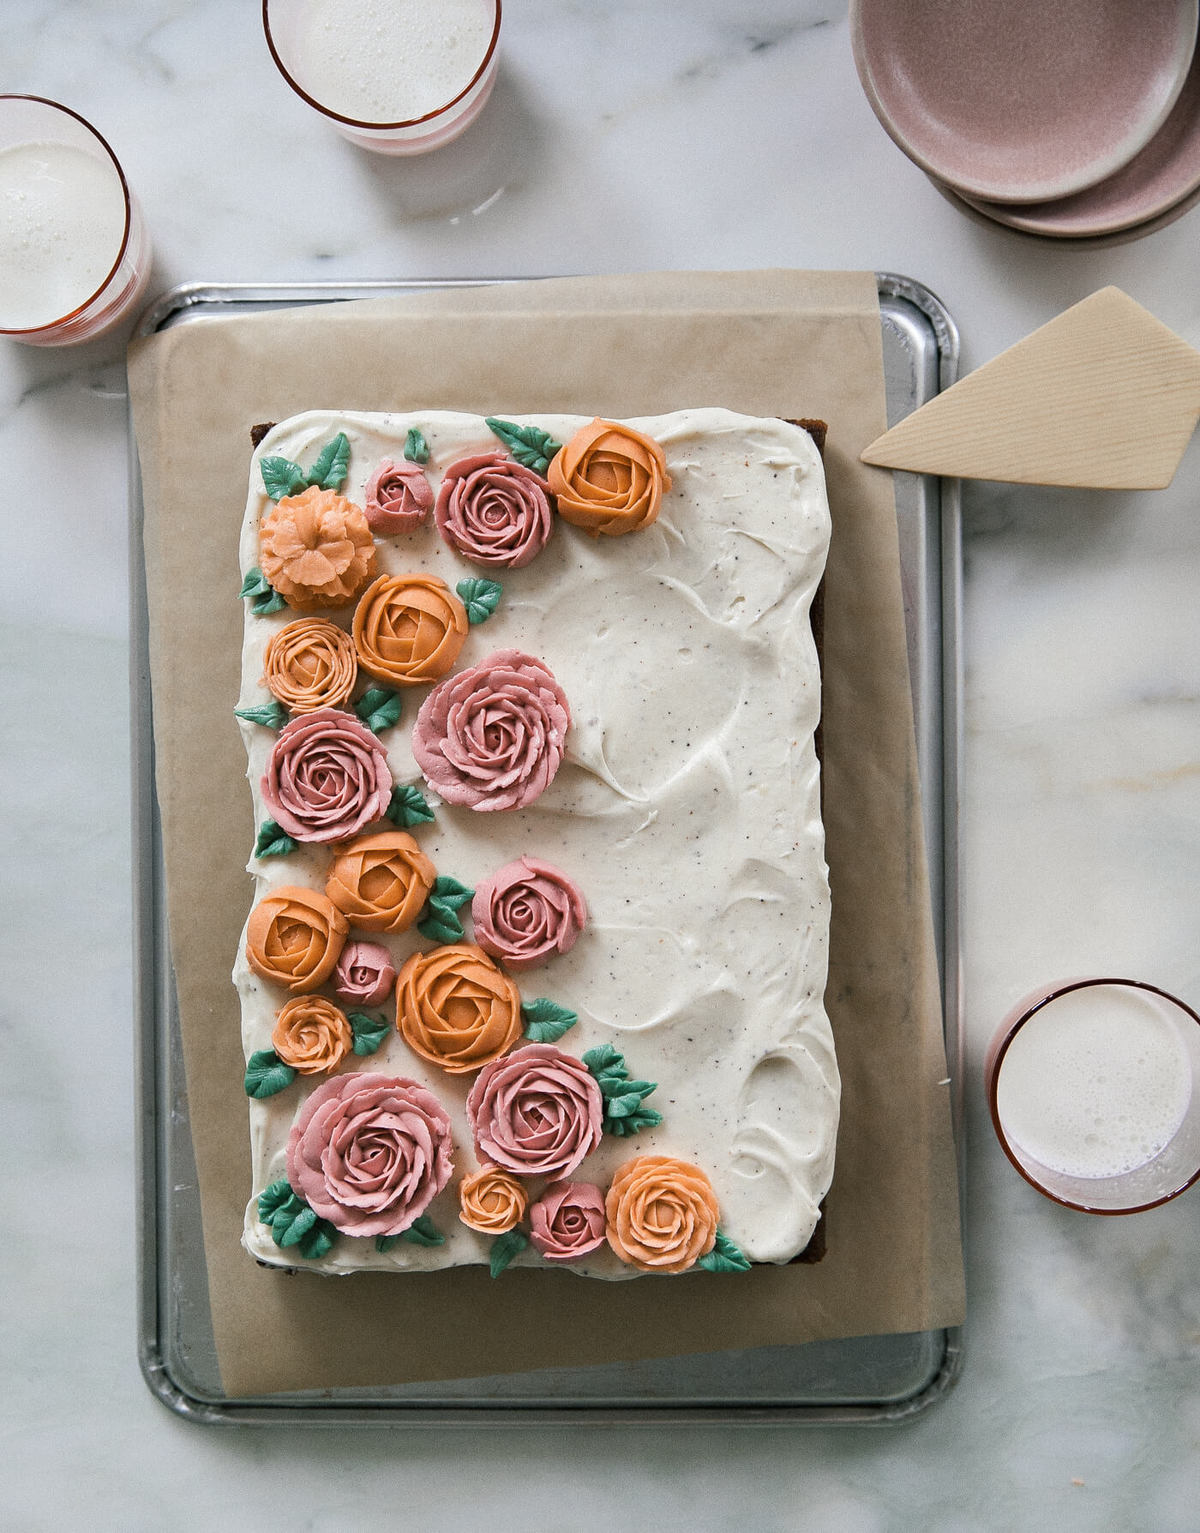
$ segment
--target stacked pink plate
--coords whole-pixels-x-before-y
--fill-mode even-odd
[[[1088,241],[1138,238],[1171,222],[1200,201],[1200,54],[1197,50],[1198,0],[922,0],[850,0],[851,34],[856,66],[866,94],[880,122],[899,147],[949,196],[992,221],[1035,235]]]

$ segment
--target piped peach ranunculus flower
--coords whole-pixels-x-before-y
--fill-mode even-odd
[[[282,497],[262,519],[259,536],[260,566],[268,582],[295,610],[308,611],[344,606],[354,599],[373,577],[377,565],[373,535],[361,508],[334,491],[311,486],[298,495]]]
[[[619,1259],[647,1272],[676,1273],[686,1271],[713,1248],[716,1238],[719,1210],[715,1193],[704,1171],[688,1162],[668,1156],[638,1156],[617,1168],[606,1198],[607,1240]]]
[[[460,1221],[469,1227],[483,1233],[499,1235],[510,1231],[524,1218],[528,1205],[528,1194],[522,1183],[510,1174],[496,1167],[489,1166],[474,1174],[466,1176],[460,1184]]]
[[[353,1030],[345,1012],[333,1002],[320,995],[300,995],[286,1002],[277,1015],[271,1038],[272,1046],[281,1061],[303,1075],[332,1074],[353,1049]]]
[[[274,633],[268,642],[264,658],[264,681],[271,693],[293,713],[307,713],[344,704],[353,690],[357,675],[357,657],[351,636],[332,622],[318,617],[305,617],[289,623]]]
[[[426,903],[436,877],[436,869],[411,836],[401,830],[386,830],[361,835],[338,850],[326,879],[326,894],[353,926],[367,931],[396,933],[412,927]]]
[[[354,614],[353,637],[360,664],[374,677],[401,686],[422,685],[443,676],[455,664],[469,628],[465,606],[443,581],[433,575],[414,573],[379,576],[362,595]]]
[[[594,535],[620,535],[649,526],[657,517],[663,494],[672,488],[661,446],[649,437],[625,425],[598,418],[579,430],[550,461],[547,477],[560,517]]]
[[[398,1030],[408,1045],[421,1057],[454,1075],[474,1071],[508,1051],[522,1035],[520,996],[515,983],[477,945],[465,943],[444,945],[410,957],[400,970],[396,985]]]
[[[295,995],[314,991],[331,976],[349,930],[346,918],[322,892],[299,886],[284,886],[265,896],[252,910],[247,927],[246,956],[251,968],[261,977],[285,987]]]

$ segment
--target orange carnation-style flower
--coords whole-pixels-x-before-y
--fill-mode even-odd
[[[326,880],[326,895],[354,926],[371,932],[400,932],[413,925],[427,901],[437,873],[434,866],[410,835],[400,830],[384,830],[361,835],[339,849]]]
[[[683,1273],[715,1245],[719,1211],[715,1192],[703,1170],[687,1162],[667,1156],[639,1156],[621,1165],[615,1174],[606,1199],[606,1237],[619,1259],[646,1272]]]
[[[522,1035],[520,996],[515,984],[480,948],[472,944],[449,944],[410,957],[397,977],[397,1027],[403,1038],[418,1055],[454,1075],[474,1071],[508,1051]]]
[[[469,1227],[483,1233],[499,1235],[511,1230],[524,1218],[528,1204],[528,1192],[517,1178],[498,1168],[489,1166],[476,1173],[465,1177],[460,1184],[460,1220]]]
[[[621,535],[650,525],[657,517],[662,496],[671,486],[662,449],[657,442],[628,426],[598,418],[579,430],[550,461],[546,479],[556,499],[558,513],[567,521],[594,535]]]
[[[343,704],[351,695],[357,676],[357,657],[351,635],[324,618],[308,617],[289,623],[274,633],[267,645],[264,658],[264,680],[271,693],[293,713],[306,713]]]
[[[348,1018],[341,1008],[323,996],[302,994],[286,1002],[277,1015],[271,1038],[272,1046],[281,1061],[303,1075],[333,1073],[353,1048],[353,1030]]]
[[[376,551],[372,533],[361,508],[334,491],[311,486],[298,495],[282,497],[262,520],[259,537],[261,570],[271,585],[294,609],[306,611],[343,606],[352,601],[376,573]]]
[[[252,969],[264,979],[283,985],[295,995],[316,990],[331,975],[348,933],[348,921],[324,893],[303,887],[284,886],[265,896],[251,912],[247,929],[246,957]]]
[[[470,627],[464,605],[445,583],[431,574],[380,575],[365,591],[354,613],[353,638],[361,666],[376,678],[404,686],[419,685],[435,680],[453,667]]]

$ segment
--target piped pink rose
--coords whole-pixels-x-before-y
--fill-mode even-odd
[[[383,816],[389,805],[393,786],[385,752],[376,737],[351,714],[327,707],[295,719],[280,732],[272,748],[260,788],[269,814],[286,834],[299,841],[322,843],[349,839]]]
[[[467,1098],[467,1113],[479,1157],[519,1176],[567,1178],[601,1142],[604,1103],[599,1085],[581,1061],[548,1044],[531,1044],[492,1061],[481,1070]]]
[[[383,1004],[392,993],[397,972],[387,948],[380,944],[361,940],[346,943],[336,965],[333,978],[334,988],[339,997],[347,1002],[363,1006],[377,1006]]]
[[[366,484],[364,499],[364,511],[368,524],[375,531],[388,536],[414,531],[424,523],[434,502],[433,489],[421,467],[415,463],[384,460]]]
[[[551,864],[524,855],[477,884],[471,908],[475,942],[512,971],[536,967],[572,948],[586,922],[587,910],[582,892],[569,876]]]
[[[413,734],[413,754],[430,784],[445,801],[485,812],[527,807],[550,785],[561,763],[571,716],[566,697],[552,673],[542,662],[516,649],[495,651],[476,666],[449,676],[434,687],[420,708]]]
[[[599,1187],[589,1183],[557,1181],[546,1188],[541,1197],[529,1210],[530,1238],[536,1250],[549,1262],[569,1262],[583,1258],[604,1246],[606,1225],[605,1198]]]
[[[529,563],[544,547],[554,528],[548,485],[537,474],[502,453],[486,453],[463,458],[449,466],[439,488],[434,513],[436,526],[443,539],[468,559],[485,566],[519,568]]]
[[[383,1236],[401,1233],[420,1217],[449,1180],[453,1170],[450,1119],[433,1094],[415,1080],[373,1073],[355,1073],[334,1077],[316,1088],[307,1099],[291,1130],[287,1150],[287,1179],[294,1191],[335,1228],[355,1236]]]

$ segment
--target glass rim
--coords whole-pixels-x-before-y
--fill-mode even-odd
[[[269,13],[271,0],[262,0],[262,23],[266,42],[274,62],[285,81],[308,105],[331,120],[359,130],[386,132],[419,126],[443,115],[470,94],[487,72],[496,53],[501,25],[502,0],[493,0],[495,17],[491,36],[482,61],[465,87],[449,100],[418,117],[393,121],[359,119],[337,112],[318,101],[298,83],[283,61],[271,30]]]
[[[16,337],[37,335],[66,325],[78,318],[96,301],[114,279],[124,260],[129,245],[133,224],[133,208],[131,191],[121,163],[109,143],[93,124],[72,108],[49,98],[29,93],[0,92],[0,102],[12,100],[33,102],[63,113],[76,121],[91,134],[105,151],[118,176],[125,207],[124,225],[121,242],[114,262],[102,281],[86,299],[67,313],[40,325],[23,327],[7,327],[0,325],[0,336]]]
[[[1174,1200],[1200,1179],[1200,1165],[1178,1186],[1155,1198],[1127,1206],[1106,1208],[1079,1202],[1054,1192],[1029,1172],[1017,1157],[1002,1123],[998,1108],[998,1081],[1004,1058],[1015,1037],[1030,1020],[1052,1002],[1067,994],[1083,989],[1101,986],[1116,986],[1149,992],[1175,1006],[1200,1027],[1200,1014],[1180,998],[1150,982],[1121,977],[1092,976],[1061,981],[1047,989],[1040,989],[1019,1002],[1000,1025],[988,1051],[985,1062],[985,1083],[990,1117],[995,1135],[1007,1158],[1023,1179],[1049,1200],[1063,1207],[1093,1215],[1111,1217],[1143,1212]]]

